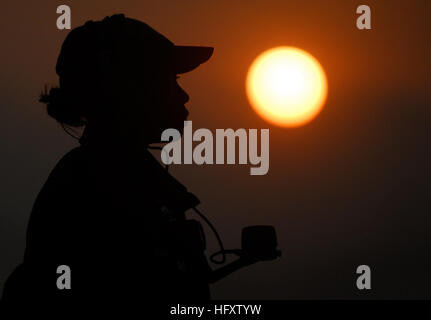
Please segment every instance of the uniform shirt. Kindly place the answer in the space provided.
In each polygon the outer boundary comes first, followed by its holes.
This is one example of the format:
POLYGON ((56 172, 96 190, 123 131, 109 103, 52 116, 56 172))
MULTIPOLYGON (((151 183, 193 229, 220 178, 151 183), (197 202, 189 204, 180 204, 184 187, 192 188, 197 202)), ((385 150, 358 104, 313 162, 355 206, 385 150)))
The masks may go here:
POLYGON ((199 239, 187 239, 191 234, 188 230, 196 230, 196 224, 185 219, 185 211, 199 204, 199 200, 167 172, 147 150, 140 152, 130 152, 122 150, 96 148, 83 140, 82 145, 68 152, 54 168, 36 199, 31 215, 27 233, 27 243, 24 262, 6 286, 4 296, 53 301, 64 303, 96 302, 105 303, 109 301, 120 304, 125 303, 131 305, 151 300, 171 302, 209 299, 208 275, 211 271, 203 252, 205 248, 198 245, 199 239), (68 265, 71 270, 71 290, 58 290, 56 283, 58 276, 56 270, 59 265, 68 265), (185 243, 187 247, 178 249, 178 243, 185 243))

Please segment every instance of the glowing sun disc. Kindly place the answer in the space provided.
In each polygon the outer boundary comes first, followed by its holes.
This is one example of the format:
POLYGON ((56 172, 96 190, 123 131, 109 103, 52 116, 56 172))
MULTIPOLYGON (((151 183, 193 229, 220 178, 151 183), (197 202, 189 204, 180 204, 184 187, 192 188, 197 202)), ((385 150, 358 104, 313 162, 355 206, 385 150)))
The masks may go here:
POLYGON ((259 55, 254 61, 250 67, 247 75, 246 86, 247 95, 252 106, 259 115, 266 120, 280 126, 290 127, 294 127, 302 125, 312 120, 321 110, 325 102, 327 94, 327 81, 325 73, 319 62, 310 54, 300 49, 293 47, 277 47, 268 50, 259 55))

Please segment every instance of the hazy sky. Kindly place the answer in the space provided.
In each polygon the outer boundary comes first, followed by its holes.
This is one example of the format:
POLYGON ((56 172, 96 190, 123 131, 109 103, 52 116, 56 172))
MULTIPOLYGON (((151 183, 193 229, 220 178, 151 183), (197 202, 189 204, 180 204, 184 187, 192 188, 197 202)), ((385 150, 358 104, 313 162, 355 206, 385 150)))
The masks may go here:
MULTIPOLYGON (((241 227, 254 224, 271 224, 276 226, 283 257, 278 261, 256 264, 235 274, 213 286, 213 297, 218 298, 254 298, 429 297, 431 259, 429 253, 431 224, 428 186, 430 175, 430 140, 431 2, 387 0, 358 2, 349 0, 313 1, 239 1, 190 1, 62 1, 72 8, 72 28, 117 12, 146 22, 177 44, 208 45, 216 47, 212 59, 193 72, 182 76, 180 83, 191 97, 187 105, 194 128, 270 128, 270 169, 266 176, 249 176, 249 166, 203 166, 191 165, 173 166, 170 172, 200 198, 202 209, 217 227, 225 242, 225 247, 239 248, 241 227), (296 46, 309 52, 318 59, 326 71, 329 87, 327 103, 319 116, 306 126, 294 129, 278 128, 259 118, 249 105, 245 92, 245 76, 252 61, 261 51, 281 45, 296 46), (361 264, 369 264, 373 273, 373 291, 366 293, 360 292, 355 288, 356 267, 361 264), (367 3, 372 9, 372 30, 361 31, 356 28, 356 6, 367 3)), ((1 97, 0 236, 0 288, 8 275, 22 259, 26 228, 33 201, 56 162, 76 144, 47 114, 37 98, 44 84, 56 84, 55 64, 61 44, 68 31, 56 30, 56 1, 31 2, 27 4, 7 0, 2 5, 0 24, 1 97)), ((212 234, 207 232, 211 253, 216 247, 212 234)))

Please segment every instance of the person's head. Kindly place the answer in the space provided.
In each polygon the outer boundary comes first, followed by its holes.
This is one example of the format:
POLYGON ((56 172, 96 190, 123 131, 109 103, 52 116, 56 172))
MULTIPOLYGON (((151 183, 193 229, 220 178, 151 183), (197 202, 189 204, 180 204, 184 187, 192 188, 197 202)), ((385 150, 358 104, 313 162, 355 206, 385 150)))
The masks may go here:
POLYGON ((93 132, 99 131, 100 135, 115 136, 121 139, 148 144, 160 141, 161 132, 169 127, 182 130, 184 121, 188 114, 185 105, 189 98, 187 94, 177 83, 178 74, 190 71, 209 59, 213 51, 211 47, 196 47, 176 46, 163 36, 142 22, 119 15, 115 15, 96 22, 90 21, 71 31, 63 43, 56 67, 60 85, 41 95, 41 101, 47 104, 47 113, 62 124, 70 126, 86 126, 94 128, 93 132))

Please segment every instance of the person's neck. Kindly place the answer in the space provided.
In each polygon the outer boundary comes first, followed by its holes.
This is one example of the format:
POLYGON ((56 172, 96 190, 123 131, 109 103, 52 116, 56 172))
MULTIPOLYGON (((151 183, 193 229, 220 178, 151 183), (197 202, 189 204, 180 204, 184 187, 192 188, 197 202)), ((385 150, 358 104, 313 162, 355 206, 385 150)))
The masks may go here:
POLYGON ((140 152, 146 148, 147 144, 138 137, 126 137, 123 135, 112 130, 105 130, 89 125, 87 125, 83 132, 82 136, 79 141, 82 146, 86 146, 93 150, 102 152, 105 151, 111 151, 116 150, 128 153, 133 154, 140 152))

